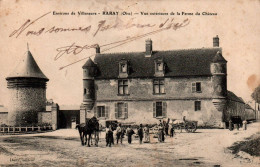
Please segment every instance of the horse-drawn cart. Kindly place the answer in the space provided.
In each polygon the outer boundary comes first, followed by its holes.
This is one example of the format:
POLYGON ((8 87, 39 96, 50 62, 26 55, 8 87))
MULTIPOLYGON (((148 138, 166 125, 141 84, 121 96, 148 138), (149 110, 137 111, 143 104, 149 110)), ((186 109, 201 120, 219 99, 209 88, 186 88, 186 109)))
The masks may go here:
POLYGON ((179 130, 185 129, 186 132, 191 133, 195 132, 197 129, 197 122, 199 121, 195 121, 181 120, 174 120, 172 123, 175 129, 181 129, 179 130))

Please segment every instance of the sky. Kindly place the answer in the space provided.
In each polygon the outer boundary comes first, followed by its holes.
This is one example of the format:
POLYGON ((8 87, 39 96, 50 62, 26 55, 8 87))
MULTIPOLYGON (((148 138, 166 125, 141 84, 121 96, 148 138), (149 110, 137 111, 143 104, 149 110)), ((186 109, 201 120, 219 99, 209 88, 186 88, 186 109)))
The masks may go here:
POLYGON ((111 53, 112 52, 122 52, 145 51, 145 40, 150 37, 153 42, 153 50, 168 50, 198 48, 207 48, 212 47, 212 38, 217 35, 220 37, 220 46, 223 50, 223 55, 228 62, 227 67, 227 82, 228 90, 233 91, 237 96, 241 97, 247 102, 252 100, 250 96, 255 87, 260 84, 260 68, 259 64, 260 60, 260 38, 260 24, 259 20, 260 12, 260 1, 232 1, 215 1, 211 0, 205 1, 200 0, 190 1, 111 1, 107 2, 102 0, 90 1, 73 0, 40 1, 26 0, 22 1, 4 0, 0 0, 0 38, 0 104, 8 105, 8 95, 7 83, 5 79, 15 68, 24 55, 27 50, 27 42, 34 58, 43 72, 49 79, 47 86, 47 99, 52 99, 61 105, 80 104, 83 97, 82 66, 87 59, 83 59, 95 55, 95 49, 86 49, 90 46, 97 44, 101 45, 101 52, 111 53), (70 48, 69 52, 62 55, 65 46, 70 46, 73 44, 79 46, 85 46, 84 49, 78 48, 74 50, 75 46, 70 48), (184 23, 177 29, 172 28, 161 30, 171 23, 184 23), (122 43, 111 45, 105 45, 118 41, 126 40, 128 39, 127 43, 122 43), (78 12, 93 13, 97 15, 78 15, 78 12), (156 12, 159 13, 167 13, 170 15, 149 15, 156 12), (110 12, 117 15, 103 15, 103 12, 110 12), (218 15, 202 15, 203 12, 216 14, 218 15), (70 15, 57 15, 53 13, 67 13, 70 15), (133 14, 131 15, 122 15, 123 12, 133 14), (80 61, 76 63, 66 67, 75 61, 80 61), (62 29, 68 29, 71 31, 62 31, 62 29), (141 12, 149 14, 143 16, 141 12), (66 66, 63 70, 59 68, 66 66), (201 15, 196 15, 197 11, 201 15), (174 12, 174 16, 169 14, 174 12), (193 13, 193 15, 188 15, 188 13, 193 13), (71 14, 73 11, 75 15, 71 14))

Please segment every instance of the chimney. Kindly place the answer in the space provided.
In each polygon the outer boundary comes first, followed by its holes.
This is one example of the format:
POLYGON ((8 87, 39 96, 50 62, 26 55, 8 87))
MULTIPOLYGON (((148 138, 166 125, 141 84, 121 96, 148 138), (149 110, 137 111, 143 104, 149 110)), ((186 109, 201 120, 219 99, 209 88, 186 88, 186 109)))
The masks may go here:
POLYGON ((152 53, 152 40, 150 39, 148 39, 144 42, 146 42, 146 50, 145 57, 151 57, 152 53))
POLYGON ((96 53, 99 54, 100 52, 100 48, 98 44, 96 47, 96 53))
POLYGON ((218 35, 215 37, 213 37, 213 47, 219 47, 219 39, 218 35))

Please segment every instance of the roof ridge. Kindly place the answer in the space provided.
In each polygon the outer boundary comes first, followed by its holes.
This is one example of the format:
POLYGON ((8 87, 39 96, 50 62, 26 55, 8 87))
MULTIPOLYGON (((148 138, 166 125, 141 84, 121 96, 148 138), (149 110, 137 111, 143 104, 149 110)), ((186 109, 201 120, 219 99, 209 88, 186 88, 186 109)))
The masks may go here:
POLYGON ((123 54, 134 53, 132 54, 141 53, 146 53, 143 51, 141 52, 116 52, 104 53, 100 53, 100 55, 105 54, 110 54, 108 55, 113 54, 123 54))
MULTIPOLYGON (((178 51, 182 51, 197 50, 202 50, 200 49, 209 50, 213 49, 215 50, 219 50, 223 48, 220 47, 204 47, 200 48, 191 48, 183 49, 167 50, 153 50, 153 52, 167 52, 178 51)), ((145 53, 145 51, 139 51, 141 52, 135 51, 137 52, 116 52, 104 53, 100 53, 100 55, 109 54, 107 55, 116 54, 128 54, 133 53, 131 54, 141 53, 145 53)))
MULTIPOLYGON (((168 50, 157 50, 163 52, 179 51, 184 51, 193 50, 197 50, 206 49, 204 50, 217 49, 215 50, 220 49, 222 48, 220 47, 204 47, 200 48, 192 48, 182 49, 168 50)), ((155 51, 157 51, 156 49, 155 51)))

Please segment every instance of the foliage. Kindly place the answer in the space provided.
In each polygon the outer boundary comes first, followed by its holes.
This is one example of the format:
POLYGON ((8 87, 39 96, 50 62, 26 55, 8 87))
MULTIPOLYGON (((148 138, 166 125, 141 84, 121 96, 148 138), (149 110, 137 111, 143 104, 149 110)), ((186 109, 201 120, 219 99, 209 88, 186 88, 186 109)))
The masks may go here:
POLYGON ((256 87, 254 91, 251 95, 252 98, 258 103, 260 103, 260 85, 257 86, 259 87, 256 87))
POLYGON ((233 151, 231 152, 235 154, 238 153, 239 151, 243 151, 253 156, 258 156, 259 158, 260 154, 260 133, 258 133, 248 138, 247 139, 246 141, 238 142, 228 148, 233 151))

